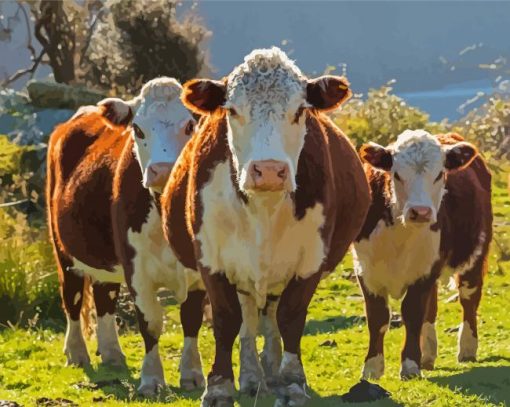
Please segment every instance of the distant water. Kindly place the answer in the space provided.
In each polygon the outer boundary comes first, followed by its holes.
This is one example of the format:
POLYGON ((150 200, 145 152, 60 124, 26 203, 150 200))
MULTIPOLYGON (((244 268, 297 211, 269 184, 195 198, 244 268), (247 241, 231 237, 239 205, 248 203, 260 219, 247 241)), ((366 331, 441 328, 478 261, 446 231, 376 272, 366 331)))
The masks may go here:
POLYGON ((474 108, 479 106, 486 100, 486 96, 482 97, 465 107, 463 111, 458 110, 460 106, 473 99, 481 92, 485 95, 489 95, 493 93, 494 89, 490 81, 486 80, 480 80, 476 81, 471 81, 458 84, 449 85, 441 89, 416 92, 402 93, 396 93, 401 97, 410 105, 415 106, 430 114, 431 121, 439 121, 447 117, 451 121, 457 120, 474 108))

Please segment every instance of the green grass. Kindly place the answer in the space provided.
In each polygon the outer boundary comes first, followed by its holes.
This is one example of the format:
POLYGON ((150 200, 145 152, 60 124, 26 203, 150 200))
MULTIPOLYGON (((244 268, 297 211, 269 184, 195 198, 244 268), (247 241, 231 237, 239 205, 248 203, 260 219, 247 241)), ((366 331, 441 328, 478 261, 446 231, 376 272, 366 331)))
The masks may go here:
MULTIPOLYGON (((437 328, 439 339, 439 354, 436 370, 424 373, 426 378, 403 382, 399 378, 399 357, 403 336, 403 328, 391 329, 385 338, 386 374, 379 383, 392 393, 391 399, 370 404, 374 406, 478 406, 510 404, 510 345, 508 288, 510 284, 510 200, 502 182, 494 192, 496 244, 492 248, 489 274, 485 286, 480 312, 479 332, 480 344, 478 362, 459 365, 456 361, 457 332, 450 332, 460 323, 461 311, 458 302, 445 302, 454 292, 441 287, 437 328)), ((184 393, 178 389, 178 366, 182 337, 176 307, 169 307, 167 324, 160 346, 169 388, 155 400, 138 399, 135 392, 138 381, 143 352, 141 336, 133 332, 123 333, 121 340, 129 368, 120 372, 100 365, 98 357, 94 356, 91 369, 64 367, 63 334, 41 329, 6 329, 0 332, 0 400, 13 400, 27 406, 35 405, 38 398, 67 399, 84 406, 100 402, 104 405, 162 405, 169 402, 176 406, 196 406, 201 392, 184 393)), ((350 260, 346 259, 338 271, 322 281, 310 307, 306 329, 302 344, 304 365, 310 387, 310 406, 336 406, 341 404, 340 396, 358 381, 369 337, 363 318, 363 305, 357 285, 344 277, 352 271, 350 260), (336 346, 320 346, 327 340, 334 341, 336 346)), ((209 370, 213 354, 212 330, 208 326, 200 332, 200 345, 205 371, 209 370)), ((242 397, 237 400, 239 406, 254 406, 254 398, 242 397)), ((257 406, 271 406, 275 399, 268 397, 258 400, 257 406)), ((238 356, 236 343, 234 357, 236 377, 238 373, 238 356)), ((91 355, 96 351, 96 340, 88 342, 91 355)), ((395 302, 392 307, 395 312, 399 312, 399 304, 395 302)))

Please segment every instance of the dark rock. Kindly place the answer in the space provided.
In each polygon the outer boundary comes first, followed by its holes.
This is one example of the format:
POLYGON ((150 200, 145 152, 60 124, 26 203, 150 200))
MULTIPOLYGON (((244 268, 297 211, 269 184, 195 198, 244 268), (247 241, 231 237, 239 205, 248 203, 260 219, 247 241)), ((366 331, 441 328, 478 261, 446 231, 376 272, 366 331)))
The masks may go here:
POLYGON ((16 402, 12 401, 4 400, 0 400, 0 407, 22 407, 21 405, 16 402))
POLYGON ((78 404, 77 404, 70 400, 62 398, 51 399, 51 398, 44 397, 42 398, 38 398, 36 401, 36 406, 53 407, 78 407, 78 404))
POLYGON ((350 388, 349 392, 345 393, 341 397, 344 402, 369 402, 378 400, 392 396, 389 392, 377 384, 371 383, 365 380, 361 380, 360 382, 350 388))
POLYGON ((101 100, 105 98, 105 95, 99 92, 82 87, 74 86, 46 81, 33 80, 28 83, 27 88, 28 94, 31 102, 34 106, 46 108, 75 109, 81 106, 88 105, 94 105, 101 100))
POLYGON ((323 342, 318 346, 325 347, 336 347, 338 346, 335 340, 327 340, 323 342))
POLYGON ((454 326, 456 327, 451 327, 444 330, 445 333, 455 333, 459 331, 459 326, 454 326))

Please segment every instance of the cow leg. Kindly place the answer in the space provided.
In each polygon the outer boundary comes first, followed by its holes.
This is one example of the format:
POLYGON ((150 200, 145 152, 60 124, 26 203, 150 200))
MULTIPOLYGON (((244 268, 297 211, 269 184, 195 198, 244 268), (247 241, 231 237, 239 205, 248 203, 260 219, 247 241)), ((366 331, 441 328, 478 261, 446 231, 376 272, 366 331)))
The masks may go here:
POLYGON ((401 368, 400 375, 403 380, 421 376, 420 364, 421 362, 420 336, 422 326, 424 321, 427 304, 430 294, 431 289, 435 283, 435 278, 430 277, 425 279, 420 280, 409 286, 401 307, 402 318, 405 326, 406 334, 404 346, 401 355, 401 368))
POLYGON ((281 296, 277 312, 277 320, 279 329, 283 340, 284 350, 279 372, 281 388, 279 389, 280 405, 283 399, 284 405, 295 406, 300 406, 304 404, 309 397, 306 393, 306 379, 301 360, 300 344, 305 324, 308 306, 319 282, 321 274, 319 272, 306 279, 292 279, 288 284, 281 296))
POLYGON ((254 396, 259 392, 267 392, 267 388, 265 383, 264 374, 260 363, 256 346, 256 341, 259 318, 259 313, 255 298, 248 293, 238 293, 238 297, 242 313, 242 323, 240 331, 240 374, 239 383, 241 392, 254 396))
POLYGON ((260 330, 264 336, 264 347, 261 356, 261 362, 266 379, 266 384, 271 387, 275 386, 277 384, 278 376, 278 370, 281 363, 282 355, 282 349, 280 333, 278 328, 277 319, 277 311, 279 299, 268 299, 266 306, 262 311, 260 317, 260 330))
POLYGON ((93 292, 97 315, 97 327, 98 353, 101 357, 103 363, 110 364, 117 366, 121 366, 125 365, 125 357, 120 346, 115 316, 117 300, 120 288, 120 284, 112 283, 93 283, 93 292))
POLYGON ((71 270, 73 265, 71 260, 61 253, 56 246, 57 261, 58 271, 61 288, 61 294, 67 321, 67 326, 64 345, 64 352, 67 358, 67 365, 71 365, 86 366, 90 364, 90 358, 86 346, 82 331, 80 319, 80 314, 85 293, 84 287, 85 285, 85 278, 71 270))
POLYGON ((162 332, 164 311, 157 297, 157 286, 148 276, 141 272, 142 266, 136 267, 134 273, 126 273, 127 277, 132 276, 132 278, 126 278, 129 287, 135 303, 135 307, 139 324, 140 332, 143 338, 145 347, 145 354, 141 371, 141 382, 138 388, 139 393, 146 396, 152 396, 158 393, 160 389, 165 386, 164 374, 158 346, 159 338, 162 332))
POLYGON ((381 296, 369 292, 365 285, 361 276, 357 276, 365 301, 365 309, 370 338, 369 343, 369 347, 362 372, 362 379, 379 379, 384 373, 384 338, 385 334, 388 329, 390 320, 390 312, 386 297, 381 296))
POLYGON ((477 312, 481 299, 483 283, 483 276, 488 266, 486 258, 481 257, 476 262, 474 267, 458 277, 459 296, 463 311, 463 321, 459 330, 458 343, 458 362, 475 361, 478 347, 477 320, 477 312))
POLYGON ((213 317, 213 328, 215 340, 215 357, 212 369, 207 378, 207 386, 202 398, 202 406, 207 407, 211 406, 220 407, 233 406, 233 396, 235 391, 232 364, 232 349, 235 339, 239 332, 242 321, 242 313, 235 286, 229 283, 225 275, 217 273, 211 274, 206 270, 202 268, 201 272, 211 304, 213 317))
POLYGON ((437 357, 437 337, 435 325, 437 314, 437 304, 438 286, 436 281, 430 292, 427 304, 424 323, 423 322, 420 338, 420 346, 422 354, 421 363, 421 368, 427 370, 431 370, 434 368, 434 364, 437 357))
POLYGON ((205 379, 202 370, 201 358, 199 353, 197 337, 202 324, 203 314, 203 303, 205 295, 205 291, 201 290, 189 291, 186 301, 181 304, 180 312, 181 324, 183 328, 184 342, 180 364, 179 368, 180 372, 180 387, 188 391, 205 387, 205 379))

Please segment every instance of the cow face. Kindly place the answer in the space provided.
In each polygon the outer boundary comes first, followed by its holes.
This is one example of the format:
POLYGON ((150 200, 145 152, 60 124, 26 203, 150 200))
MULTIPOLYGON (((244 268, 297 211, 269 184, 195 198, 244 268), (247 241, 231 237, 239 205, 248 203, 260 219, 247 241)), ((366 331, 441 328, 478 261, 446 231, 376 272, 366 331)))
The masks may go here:
POLYGON ((180 101, 181 86, 174 78, 159 78, 150 81, 143 86, 139 96, 132 101, 126 102, 119 99, 107 99, 100 103, 108 106, 111 112, 110 120, 118 123, 131 122, 132 135, 134 142, 134 152, 141 168, 143 186, 159 192, 163 188, 174 165, 181 151, 193 132, 195 121, 191 114, 180 101))
POLYGON ((305 141, 307 109, 326 110, 335 108, 351 96, 347 81, 343 78, 334 76, 325 76, 309 81, 284 52, 277 48, 254 50, 224 81, 194 80, 184 84, 183 101, 191 109, 202 114, 209 114, 219 109, 224 109, 226 117, 228 130, 227 137, 240 189, 250 196, 260 192, 278 192, 284 194, 295 191, 298 160, 305 141))
POLYGON ((437 138, 423 130, 407 130, 400 135, 395 143, 386 148, 374 143, 364 144, 360 151, 361 158, 375 167, 390 172, 392 179, 392 203, 395 216, 401 217, 403 223, 426 224, 437 221, 437 216, 445 188, 446 176, 448 172, 466 168, 478 154, 474 146, 466 142, 458 142, 454 144, 442 145, 437 138))

